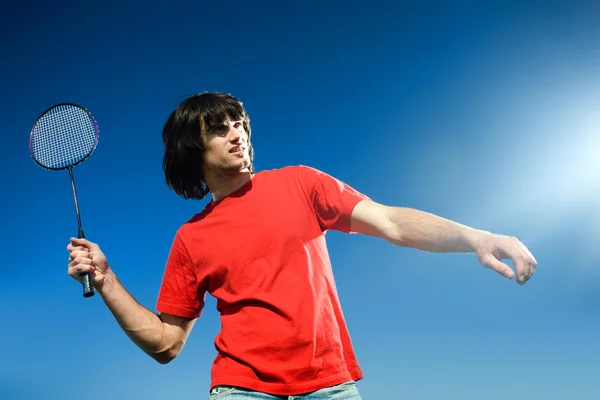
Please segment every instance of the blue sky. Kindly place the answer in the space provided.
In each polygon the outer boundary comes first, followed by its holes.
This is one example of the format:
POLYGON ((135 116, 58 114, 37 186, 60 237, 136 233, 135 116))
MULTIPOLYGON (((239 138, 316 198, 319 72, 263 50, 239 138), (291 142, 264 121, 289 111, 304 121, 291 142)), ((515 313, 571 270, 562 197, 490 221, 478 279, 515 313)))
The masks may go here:
POLYGON ((342 303, 365 379, 358 384, 365 399, 600 399, 600 341, 600 180, 600 8, 589 2, 553 2, 537 8, 533 2, 490 2, 483 6, 429 4, 390 6, 391 2, 239 2, 215 3, 150 1, 105 3, 61 2, 61 7, 42 2, 14 3, 0 18, 2 66, 0 106, 4 111, 0 121, 4 144, 0 147, 3 187, 0 298, 2 306, 0 397, 4 399, 206 398, 218 319, 211 297, 182 354, 168 366, 157 365, 125 337, 99 298, 82 299, 80 286, 66 275, 66 245, 77 229, 68 173, 41 170, 28 154, 28 133, 37 115, 53 104, 65 101, 83 104, 97 117, 101 137, 94 156, 74 170, 86 237, 100 244, 123 283, 142 304, 153 310, 166 259, 175 230, 206 203, 182 200, 166 188, 161 168, 161 128, 171 110, 187 95, 212 89, 229 93, 243 100, 251 116, 258 171, 304 163, 333 175, 384 204, 418 208, 482 229, 520 237, 540 263, 535 276, 524 288, 481 267, 473 255, 439 255, 398 248, 377 239, 333 232, 327 236, 342 303))

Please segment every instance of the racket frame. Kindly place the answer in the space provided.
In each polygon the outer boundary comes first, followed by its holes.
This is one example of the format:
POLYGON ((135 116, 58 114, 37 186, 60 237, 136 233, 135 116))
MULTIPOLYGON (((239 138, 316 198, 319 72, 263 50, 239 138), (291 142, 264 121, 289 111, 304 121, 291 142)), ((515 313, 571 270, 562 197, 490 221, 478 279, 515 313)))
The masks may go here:
POLYGON ((81 163, 87 159, 95 150, 97 146, 99 138, 99 128, 96 120, 93 116, 90 111, 83 107, 77 104, 65 102, 56 104, 50 107, 40 114, 36 120, 30 132, 29 146, 30 154, 34 162, 38 165, 44 169, 49 170, 63 170, 71 168, 81 163), (66 106, 75 107, 85 112, 89 117, 94 124, 95 132, 95 137, 94 144, 91 150, 80 160, 74 163, 67 166, 61 167, 49 167, 41 163, 37 160, 33 154, 32 141, 36 127, 37 125, 44 116, 52 110, 62 106, 66 106))
MULTIPOLYGON (((78 238, 85 238, 82 226, 78 201, 75 186, 73 168, 87 159, 95 150, 97 146, 99 138, 99 128, 96 120, 90 112, 85 108, 77 104, 65 102, 53 105, 40 114, 38 118, 36 119, 30 132, 29 146, 30 154, 34 162, 42 168, 48 170, 58 171, 59 170, 68 170, 70 178, 76 213, 78 226, 78 238), (81 159, 76 162, 66 166, 56 167, 49 167, 39 162, 34 155, 32 144, 32 140, 34 136, 34 132, 41 119, 53 109, 66 106, 67 107, 75 107, 85 112, 94 124, 95 136, 94 144, 90 151, 81 159)), ((89 273, 81 274, 81 281, 83 288, 83 298, 91 297, 95 294, 89 273)))

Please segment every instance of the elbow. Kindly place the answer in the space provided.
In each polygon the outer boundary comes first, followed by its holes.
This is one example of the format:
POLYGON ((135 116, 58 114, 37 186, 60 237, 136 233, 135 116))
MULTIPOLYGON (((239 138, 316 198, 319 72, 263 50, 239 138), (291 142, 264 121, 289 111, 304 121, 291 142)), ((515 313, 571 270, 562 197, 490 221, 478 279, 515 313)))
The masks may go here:
POLYGON ((171 362, 175 357, 168 356, 162 355, 152 355, 153 359, 162 365, 165 365, 171 362))
POLYGON ((179 351, 175 349, 170 349, 168 350, 149 354, 152 358, 160 364, 165 365, 169 363, 176 358, 179 353, 179 351))
POLYGON ((390 225, 383 230, 382 237, 390 243, 402 247, 409 247, 409 244, 407 242, 407 238, 405 234, 401 228, 396 224, 390 225))

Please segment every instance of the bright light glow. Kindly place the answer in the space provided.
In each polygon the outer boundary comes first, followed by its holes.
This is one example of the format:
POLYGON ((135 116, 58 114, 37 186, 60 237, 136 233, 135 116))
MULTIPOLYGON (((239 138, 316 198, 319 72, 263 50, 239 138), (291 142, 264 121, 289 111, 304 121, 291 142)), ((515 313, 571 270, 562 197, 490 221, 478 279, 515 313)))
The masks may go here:
MULTIPOLYGON (((520 104, 529 114, 520 116, 526 128, 510 140, 518 147, 514 155, 514 164, 502 177, 502 195, 485 205, 482 220, 503 224, 507 222, 521 226, 537 241, 545 240, 552 236, 552 241, 560 242, 561 228, 567 225, 571 227, 579 225, 578 237, 583 238, 574 251, 585 251, 587 257, 600 256, 600 98, 599 94, 600 82, 592 86, 588 79, 585 84, 552 90, 552 95, 540 88, 528 88, 527 105, 520 104), (539 97, 532 99, 531 93, 537 90, 539 97)), ((513 151, 509 148, 502 151, 513 151)))

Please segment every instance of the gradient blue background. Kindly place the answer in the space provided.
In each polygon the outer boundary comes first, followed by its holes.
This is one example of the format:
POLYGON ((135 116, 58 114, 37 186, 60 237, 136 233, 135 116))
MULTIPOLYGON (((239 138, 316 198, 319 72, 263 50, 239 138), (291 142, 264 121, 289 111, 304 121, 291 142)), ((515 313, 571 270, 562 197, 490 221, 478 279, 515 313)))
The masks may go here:
POLYGON ((582 2, 516 2, 395 5, 390 2, 182 2, 59 2, 21 1, 5 7, 0 23, 1 84, 0 157, 3 184, 0 298, 0 399, 206 399, 215 338, 219 325, 212 297, 181 355, 168 366, 159 365, 139 350, 122 332, 98 296, 83 300, 80 285, 66 275, 66 244, 77 231, 68 173, 41 170, 28 154, 29 129, 40 113, 56 102, 82 103, 98 118, 101 134, 95 154, 74 170, 86 236, 101 245, 118 276, 139 302, 153 310, 172 238, 179 225, 204 206, 205 201, 184 201, 167 189, 161 169, 161 128, 171 110, 186 96, 209 89, 230 93, 243 100, 251 116, 258 171, 301 163, 324 170, 384 204, 419 208, 482 229, 518 236, 536 256, 539 264, 535 277, 523 288, 480 266, 472 254, 439 255, 394 247, 378 239, 334 232, 327 235, 339 291, 358 357, 367 377, 358 384, 365 399, 600 399, 600 56, 600 6, 582 2))

